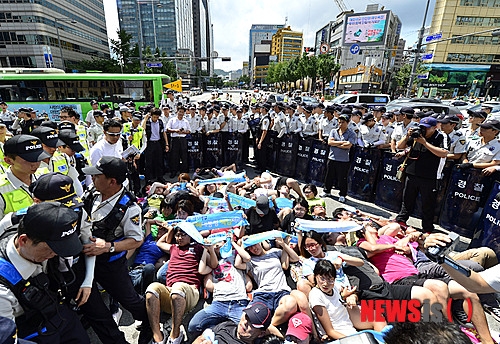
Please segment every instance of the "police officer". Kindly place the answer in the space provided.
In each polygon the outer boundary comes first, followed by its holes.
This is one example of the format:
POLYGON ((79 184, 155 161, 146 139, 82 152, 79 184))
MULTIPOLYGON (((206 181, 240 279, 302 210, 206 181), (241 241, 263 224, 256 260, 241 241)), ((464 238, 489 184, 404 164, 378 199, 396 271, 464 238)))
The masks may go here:
POLYGON ((33 130, 32 134, 41 140, 44 150, 49 153, 51 157, 43 160, 40 165, 40 166, 35 174, 38 177, 49 172, 58 172, 68 176, 73 180, 73 184, 78 195, 81 196, 83 193, 83 188, 78 178, 79 174, 75 167, 70 164, 68 156, 67 156, 56 149, 65 145, 65 144, 58 136, 56 130, 48 127, 38 127, 33 130))
POLYGON ((128 160, 129 175, 131 183, 131 188, 134 192, 135 195, 139 195, 141 190, 141 185, 139 173, 139 170, 144 170, 138 165, 145 160, 141 160, 142 154, 147 146, 147 139, 145 134, 144 136, 144 130, 141 124, 143 117, 141 111, 134 111, 132 115, 132 121, 124 123, 123 128, 123 133, 128 146, 133 146, 137 149, 138 153, 131 156, 128 160))
POLYGON ((35 118, 32 116, 30 108, 23 107, 18 109, 17 117, 11 127, 14 133, 21 134, 29 134, 34 128, 35 123, 34 122, 35 118))
POLYGON ((231 123, 232 131, 237 133, 239 139, 242 140, 242 161, 248 160, 248 154, 249 146, 248 135, 249 127, 248 122, 243 116, 244 111, 242 107, 236 108, 236 117, 232 119, 231 123))
POLYGON ((118 118, 118 121, 124 125, 125 124, 131 121, 131 119, 132 109, 126 106, 122 106, 119 108, 120 118, 118 118))
POLYGON ((338 122, 334 115, 337 109, 334 106, 330 105, 325 108, 325 116, 320 120, 319 127, 319 138, 322 142, 327 143, 329 138, 330 132, 338 127, 338 122))
POLYGON ((360 129, 361 139, 364 147, 369 148, 375 147, 378 148, 386 142, 386 137, 379 125, 376 124, 375 118, 373 114, 368 113, 363 116, 361 123, 360 129))
POLYGON ((450 114, 441 116, 437 119, 438 124, 438 128, 444 133, 448 135, 449 151, 447 158, 455 160, 461 159, 463 155, 467 150, 467 140, 465 134, 457 127, 460 121, 460 119, 455 115, 450 114))
POLYGON ((277 138, 281 138, 283 135, 287 134, 287 126, 286 117, 283 111, 284 107, 282 103, 276 103, 275 107, 275 115, 273 128, 276 132, 277 134, 277 138))
POLYGON ((79 137, 80 142, 84 148, 82 154, 86 159, 88 164, 90 164, 90 153, 88 141, 88 137, 87 128, 84 123, 85 122, 80 121, 80 116, 73 108, 67 107, 62 109, 61 109, 59 117, 63 122, 68 121, 74 125, 76 133, 79 137))
POLYGON ((316 138, 318 135, 318 123, 316 119, 312 114, 313 109, 312 106, 305 106, 304 109, 305 118, 303 120, 303 129, 300 135, 304 138, 316 138))
POLYGON ((4 214, 10 213, 26 207, 32 204, 33 200, 31 194, 28 189, 30 184, 37 178, 34 175, 40 164, 43 159, 50 158, 50 154, 44 151, 41 140, 34 136, 28 135, 17 135, 5 142, 4 147, 5 160, 10 166, 5 173, 0 176, 0 218, 3 218, 4 214))
POLYGON ((391 146, 391 137, 394 130, 394 123, 393 125, 394 118, 394 114, 391 112, 387 112, 383 114, 382 115, 382 116, 379 123, 378 124, 386 138, 386 142, 382 145, 379 147, 383 149, 392 147, 391 146))
POLYGON ((207 109, 206 118, 204 119, 203 130, 206 136, 207 135, 214 134, 219 132, 220 127, 217 118, 213 115, 214 111, 213 107, 207 109))
POLYGON ((131 312, 134 319, 147 322, 147 315, 144 297, 137 294, 129 277, 126 258, 127 250, 134 250, 142 244, 143 236, 141 225, 141 208, 137 205, 135 197, 121 185, 125 181, 127 170, 126 162, 118 158, 103 156, 95 165, 84 169, 84 173, 91 175, 95 189, 88 193, 84 199, 84 209, 82 217, 82 230, 89 227, 92 233, 92 243, 84 245, 84 253, 88 256, 96 256, 95 279, 108 293, 126 309, 131 312))
POLYGON ((497 137, 500 130, 500 121, 492 119, 493 120, 488 120, 479 125, 479 132, 480 140, 470 140, 468 144, 466 156, 463 162, 459 167, 463 169, 472 167, 479 168, 485 168, 500 165, 500 143, 497 137))
POLYGON ((378 123, 376 124, 380 123, 382 115, 386 112, 386 108, 383 106, 377 106, 375 107, 374 107, 372 112, 376 122, 378 123))
POLYGON ((299 112, 295 111, 296 110, 292 107, 294 106, 292 103, 291 107, 290 112, 292 112, 289 123, 288 128, 289 133, 292 134, 298 134, 302 131, 303 125, 299 112))
POLYGON ((92 100, 90 103, 92 109, 88 111, 85 120, 88 128, 89 127, 95 123, 94 112, 94 111, 99 110, 99 104, 97 100, 92 100))
POLYGON ((395 153, 397 150, 397 146, 400 141, 405 137, 408 132, 410 128, 418 126, 418 124, 412 121, 413 116, 415 112, 413 108, 409 107, 402 107, 399 111, 395 113, 397 123, 392 134, 391 139, 391 151, 395 153))
POLYGON ((267 167, 267 156, 269 137, 268 132, 271 127, 271 119, 269 114, 270 106, 269 104, 264 104, 260 106, 261 114, 260 125, 260 129, 259 133, 256 138, 257 158, 257 162, 258 170, 265 171, 267 167))
POLYGON ((469 140, 478 140, 479 138, 479 124, 480 124, 485 121, 485 120, 487 116, 486 112, 482 111, 477 111, 467 110, 467 111, 469 115, 469 122, 470 126, 466 131, 466 135, 469 140))
POLYGON ((19 337, 28 339, 40 343, 91 343, 76 314, 62 300, 58 291, 66 288, 68 284, 62 276, 59 270, 59 260, 54 256, 67 257, 79 254, 83 248, 77 233, 78 214, 73 210, 58 202, 45 202, 28 207, 16 231, 7 231, 0 238, 0 315, 16 321, 19 337))

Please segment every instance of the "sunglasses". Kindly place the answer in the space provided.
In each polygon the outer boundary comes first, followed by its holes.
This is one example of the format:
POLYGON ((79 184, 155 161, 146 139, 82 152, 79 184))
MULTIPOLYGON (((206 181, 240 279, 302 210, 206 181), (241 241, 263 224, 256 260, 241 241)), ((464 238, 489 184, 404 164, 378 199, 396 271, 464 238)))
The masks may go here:
POLYGON ((110 136, 118 137, 119 136, 122 134, 121 132, 117 133, 108 132, 106 131, 105 133, 110 136))

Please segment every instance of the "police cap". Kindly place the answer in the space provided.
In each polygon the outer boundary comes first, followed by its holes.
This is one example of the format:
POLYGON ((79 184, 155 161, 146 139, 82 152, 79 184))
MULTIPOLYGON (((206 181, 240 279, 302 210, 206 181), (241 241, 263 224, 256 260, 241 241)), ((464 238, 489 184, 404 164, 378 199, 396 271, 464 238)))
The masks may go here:
POLYGON ((66 145, 71 149, 76 152, 80 152, 84 150, 84 148, 81 144, 78 135, 73 131, 68 129, 64 129, 59 131, 59 139, 61 139, 64 143, 66 145))
POLYGON ((62 174, 58 172, 51 172, 43 175, 30 185, 29 189, 33 196, 43 201, 56 201, 61 203, 68 207, 73 208, 81 207, 83 203, 76 193, 73 185, 73 181, 71 177, 62 174))
POLYGON ((30 135, 16 135, 4 143, 4 155, 10 154, 21 157, 23 159, 29 162, 37 162, 52 156, 44 150, 43 151, 42 141, 37 137, 30 135))
POLYGON ((104 174, 108 178, 112 178, 116 179, 118 183, 123 183, 126 177, 127 171, 127 167, 126 163, 122 160, 118 158, 109 156, 102 156, 95 166, 87 167, 82 169, 83 173, 90 175, 97 175, 104 174))
POLYGON ((18 229, 21 234, 26 234, 30 239, 34 239, 46 242, 49 247, 60 257, 69 257, 79 254, 82 250, 82 245, 78 235, 78 228, 79 216, 75 211, 58 202, 49 201, 32 205, 28 209, 25 216, 22 218, 18 229))
POLYGON ((479 124, 480 127, 486 129, 492 129, 498 131, 500 131, 500 121, 493 119, 491 119, 486 121, 481 124, 479 124))
POLYGON ((56 130, 49 127, 41 126, 36 128, 31 131, 31 135, 38 137, 42 142, 44 144, 49 147, 54 148, 56 148, 64 145, 64 142, 61 140, 59 138, 56 130))
POLYGON ((59 131, 64 130, 71 130, 76 133, 76 128, 74 124, 68 121, 63 121, 58 124, 58 127, 59 131))

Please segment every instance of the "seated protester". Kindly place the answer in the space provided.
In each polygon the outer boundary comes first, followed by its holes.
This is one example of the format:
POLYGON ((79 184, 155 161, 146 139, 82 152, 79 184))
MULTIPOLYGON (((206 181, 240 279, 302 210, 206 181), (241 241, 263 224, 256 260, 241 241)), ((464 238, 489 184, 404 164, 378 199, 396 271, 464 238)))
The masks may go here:
MULTIPOLYGON (((387 235, 378 236, 377 231, 372 227, 367 226, 364 232, 364 238, 358 241, 358 245, 366 250, 371 261, 378 269, 385 280, 392 284, 399 285, 413 285, 422 286, 432 291, 441 305, 443 312, 446 312, 449 297, 461 299, 469 297, 472 302, 473 309, 481 309, 481 311, 473 312, 471 320, 484 342, 493 343, 487 326, 486 319, 477 295, 469 292, 463 287, 453 280, 445 279, 429 279, 427 275, 419 272, 417 268, 413 265, 413 249, 419 245, 415 243, 420 239, 420 233, 411 233, 400 239, 387 235)), ((393 231, 388 231, 389 234, 395 235, 393 231)), ((465 299, 464 306, 467 310, 465 299)))
POLYGON ((168 343, 177 344, 182 343, 183 337, 180 328, 184 314, 193 309, 198 302, 202 275, 207 265, 213 268, 217 268, 217 259, 212 245, 208 250, 201 245, 194 242, 184 229, 196 230, 192 223, 182 222, 175 227, 170 227, 168 233, 160 238, 157 244, 159 248, 170 255, 166 278, 166 285, 157 282, 150 284, 146 291, 146 303, 149 321, 153 334, 153 343, 166 343, 168 338, 168 343), (172 329, 169 337, 160 331, 160 311, 172 314, 172 329))
POLYGON ((340 290, 343 288, 349 288, 350 284, 348 279, 343 272, 342 267, 348 265, 361 266, 364 264, 362 260, 339 252, 326 250, 326 246, 320 234, 314 231, 310 231, 303 234, 298 232, 301 255, 305 258, 303 266, 303 274, 306 279, 299 282, 298 286, 298 290, 302 291, 307 296, 314 285, 314 281, 313 270, 318 261, 325 259, 333 263, 337 271, 337 286, 340 290))
POLYGON ((165 253, 157 246, 157 242, 161 237, 167 233, 167 228, 158 225, 155 235, 152 233, 150 224, 146 223, 144 227, 145 229, 145 238, 143 243, 137 250, 137 254, 130 268, 129 274, 135 289, 141 295, 145 293, 146 288, 154 281, 157 269, 161 268, 161 258, 165 256, 165 253))
POLYGON ((287 185, 291 189, 295 191, 299 197, 304 197, 300 188, 299 184, 296 180, 292 178, 282 177, 274 177, 268 172, 263 172, 260 177, 256 177, 260 182, 260 187, 270 190, 279 190, 282 185, 287 185))
POLYGON ((185 173, 181 173, 178 177, 178 182, 176 183, 170 184, 169 182, 170 186, 166 189, 170 192, 168 193, 173 193, 179 191, 186 191, 191 193, 195 195, 198 195, 198 191, 193 185, 190 180, 189 174, 185 173))
POLYGON ((291 249, 295 251, 300 259, 296 262, 289 262, 289 268, 284 270, 287 282, 291 289, 293 290, 297 289, 297 285, 299 281, 305 278, 303 275, 303 263, 305 258, 300 255, 300 249, 297 237, 291 237, 288 243, 291 249))
POLYGON ((160 208, 160 212, 156 211, 156 208, 150 209, 148 211, 144 216, 145 220, 145 226, 150 226, 150 230, 153 237, 155 238, 160 237, 157 235, 158 227, 158 222, 163 222, 175 219, 175 215, 173 211, 174 210, 172 204, 165 199, 161 203, 160 208))
POLYGON ((326 210, 326 203, 323 199, 317 198, 318 191, 316 186, 313 184, 307 184, 303 187, 303 191, 306 199, 309 205, 309 211, 311 210, 314 205, 319 204, 323 205, 326 210))
POLYGON ((316 204, 311 207, 310 211, 313 220, 318 220, 323 221, 328 220, 332 220, 332 219, 327 217, 326 210, 326 208, 321 204, 316 204))
POLYGON ((342 233, 331 232, 323 234, 323 238, 327 245, 329 251, 337 251, 363 260, 364 264, 361 266, 355 266, 351 265, 342 267, 344 272, 348 278, 351 285, 356 287, 356 293, 352 296, 357 302, 360 300, 375 300, 379 299, 402 300, 418 299, 422 302, 434 298, 433 292, 425 288, 417 286, 408 286, 392 285, 387 282, 379 275, 379 271, 374 265, 370 263, 366 256, 366 252, 362 248, 355 246, 347 246, 346 235, 342 233))
POLYGON ((194 212, 194 207, 192 202, 188 200, 180 200, 177 204, 175 208, 176 212, 176 214, 175 218, 178 219, 184 220, 188 217, 196 214, 194 212))
POLYGON ((296 252, 291 249, 284 241, 282 237, 276 237, 276 242, 282 249, 273 248, 269 250, 265 250, 260 242, 246 248, 252 258, 246 262, 243 256, 235 267, 241 269, 247 269, 258 287, 253 294, 252 304, 259 303, 264 303, 274 314, 271 324, 269 328, 269 332, 283 338, 283 335, 276 327, 288 321, 289 317, 294 314, 299 310, 309 315, 311 314, 307 302, 306 296, 298 290, 291 290, 286 281, 284 270, 288 269, 290 262, 297 262, 299 258, 296 252))
POLYGON ((337 273, 333 263, 327 260, 321 260, 316 265, 314 269, 314 276, 315 286, 309 294, 309 303, 314 315, 314 320, 322 340, 326 341, 339 339, 357 333, 356 329, 363 330, 368 329, 380 332, 387 325, 386 322, 376 322, 362 321, 360 308, 356 305, 345 307, 343 300, 353 292, 353 290, 345 290, 340 294, 335 286, 337 273))
POLYGON ((298 312, 291 317, 288 323, 288 328, 285 337, 285 341, 289 343, 300 344, 309 344, 313 339, 313 323, 311 319, 306 313, 298 312))
POLYGON ((385 231, 389 229, 399 230, 401 227, 401 225, 395 222, 387 220, 382 220, 377 217, 365 214, 358 210, 354 213, 344 208, 340 207, 334 210, 332 214, 333 218, 339 221, 355 221, 361 224, 366 223, 371 226, 378 230, 380 235, 384 234, 385 231))
POLYGON ((192 344, 213 343, 217 342, 221 344, 254 344, 259 339, 263 337, 271 323, 271 310, 264 304, 259 302, 243 310, 243 313, 238 323, 231 321, 225 321, 210 329, 205 330, 192 344))
POLYGON ((207 268, 209 274, 205 276, 204 284, 207 291, 213 293, 213 300, 212 304, 196 313, 189 323, 188 331, 191 336, 198 336, 205 330, 229 319, 235 323, 240 321, 244 309, 248 304, 247 292, 251 291, 252 284, 245 271, 235 267, 235 261, 249 261, 251 257, 243 248, 233 241, 231 243, 235 251, 228 258, 221 258, 220 250, 225 243, 225 240, 214 245, 215 251, 218 261, 218 265, 215 269, 207 268))
POLYGON ((302 198, 293 201, 293 208, 283 219, 280 226, 283 231, 290 234, 295 234, 295 219, 299 218, 306 220, 313 220, 312 216, 308 214, 309 209, 309 205, 307 201, 302 198))
POLYGON ((146 200, 147 198, 147 206, 149 207, 153 207, 159 210, 162 202, 165 198, 165 195, 168 195, 168 190, 171 185, 170 183, 164 184, 163 184, 159 182, 154 182, 149 189, 147 193, 146 200))
POLYGON ((496 120, 488 120, 479 125, 479 139, 473 139, 469 140, 467 148, 466 156, 462 164, 458 165, 459 168, 464 169, 473 167, 476 168, 488 168, 496 165, 500 165, 500 143, 497 137, 500 130, 500 121, 496 120))
POLYGON ((267 231, 277 229, 279 226, 279 220, 275 210, 269 207, 269 199, 265 196, 262 195, 258 197, 257 196, 256 205, 247 209, 246 214, 249 225, 244 234, 248 235, 261 233, 267 231))

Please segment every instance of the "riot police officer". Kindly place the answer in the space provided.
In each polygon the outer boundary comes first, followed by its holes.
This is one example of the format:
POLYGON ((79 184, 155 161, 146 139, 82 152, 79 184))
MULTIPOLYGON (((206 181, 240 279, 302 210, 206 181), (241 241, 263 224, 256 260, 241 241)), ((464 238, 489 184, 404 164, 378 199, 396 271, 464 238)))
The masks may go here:
POLYGON ((17 231, 7 231, 0 238, 0 315, 15 320, 18 327, 19 337, 27 339, 40 343, 91 343, 76 314, 61 299, 57 291, 65 288, 67 284, 60 274, 58 259, 51 259, 57 256, 66 257, 76 255, 82 251, 82 245, 78 236, 78 214, 59 202, 44 202, 27 208, 26 213, 20 222, 17 231))
POLYGON ((92 237, 92 243, 84 245, 84 253, 88 256, 96 256, 95 280, 117 301, 125 308, 130 311, 136 320, 147 321, 147 315, 144 297, 140 296, 135 290, 129 276, 126 260, 126 254, 128 250, 134 250, 142 244, 143 236, 141 225, 141 209, 137 204, 134 196, 125 189, 122 185, 126 178, 127 168, 126 163, 119 158, 104 156, 94 166, 85 168, 84 173, 92 176, 95 189, 88 193, 84 199, 84 209, 82 217, 82 230, 87 227, 91 227, 92 237))

